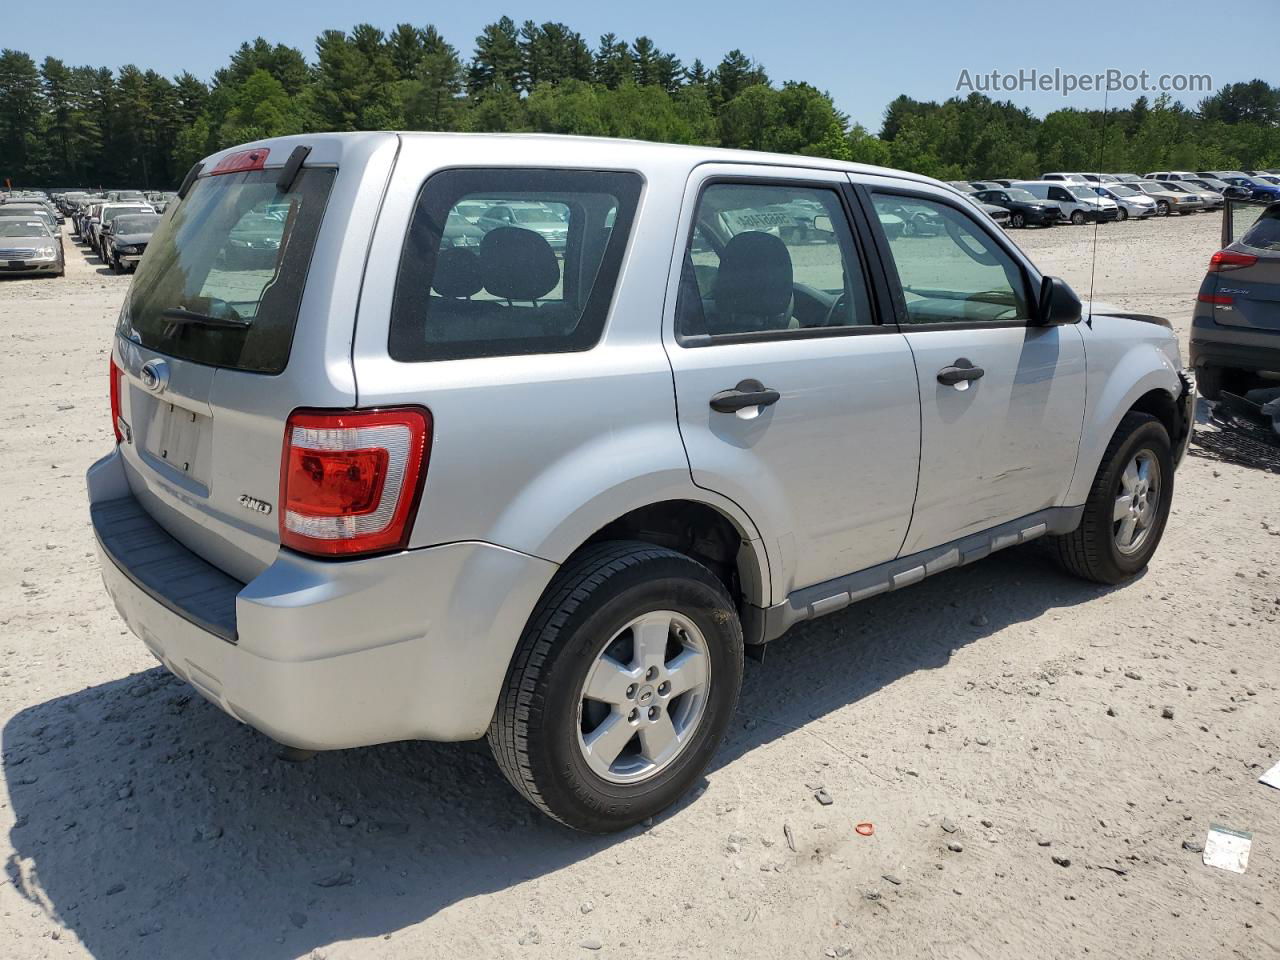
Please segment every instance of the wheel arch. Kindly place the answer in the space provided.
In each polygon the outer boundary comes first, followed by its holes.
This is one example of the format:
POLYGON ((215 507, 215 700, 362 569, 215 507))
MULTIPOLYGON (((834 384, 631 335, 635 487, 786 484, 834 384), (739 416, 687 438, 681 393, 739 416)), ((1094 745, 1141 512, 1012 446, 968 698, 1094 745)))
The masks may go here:
POLYGON ((1182 426, 1178 400, 1182 385, 1177 372, 1162 351, 1151 344, 1141 344, 1127 351, 1101 386, 1099 399, 1090 406, 1084 421, 1077 465, 1065 503, 1070 506, 1084 503, 1108 445, 1126 414, 1137 411, 1155 416, 1169 432, 1171 442, 1176 444, 1181 434, 1182 426))

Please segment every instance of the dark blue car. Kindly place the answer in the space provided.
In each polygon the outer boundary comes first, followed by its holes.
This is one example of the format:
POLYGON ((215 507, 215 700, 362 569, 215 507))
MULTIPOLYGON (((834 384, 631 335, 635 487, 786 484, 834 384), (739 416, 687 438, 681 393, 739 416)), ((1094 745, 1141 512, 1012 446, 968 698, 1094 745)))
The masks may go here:
POLYGON ((1252 194, 1251 199, 1264 202, 1280 200, 1280 186, 1262 180, 1255 177, 1244 175, 1222 177, 1226 183, 1251 190, 1252 194))

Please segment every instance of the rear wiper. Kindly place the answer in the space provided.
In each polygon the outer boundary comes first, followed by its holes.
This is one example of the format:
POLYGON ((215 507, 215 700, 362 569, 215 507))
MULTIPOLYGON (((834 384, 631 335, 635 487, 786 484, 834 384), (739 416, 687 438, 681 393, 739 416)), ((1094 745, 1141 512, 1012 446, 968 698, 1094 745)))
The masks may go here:
POLYGON ((240 318, 217 317, 187 310, 183 308, 169 308, 161 312, 161 317, 167 321, 170 327, 179 329, 188 326, 198 326, 216 329, 246 329, 250 327, 250 321, 240 318))

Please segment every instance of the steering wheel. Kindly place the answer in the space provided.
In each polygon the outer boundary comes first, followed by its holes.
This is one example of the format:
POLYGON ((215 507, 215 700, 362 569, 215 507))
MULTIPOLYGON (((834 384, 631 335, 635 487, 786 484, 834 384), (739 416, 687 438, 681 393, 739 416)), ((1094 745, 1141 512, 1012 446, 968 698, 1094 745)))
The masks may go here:
POLYGON ((849 298, 848 291, 841 293, 832 304, 828 310, 824 319, 823 326, 828 327, 832 326, 833 319, 843 304, 847 308, 849 298))

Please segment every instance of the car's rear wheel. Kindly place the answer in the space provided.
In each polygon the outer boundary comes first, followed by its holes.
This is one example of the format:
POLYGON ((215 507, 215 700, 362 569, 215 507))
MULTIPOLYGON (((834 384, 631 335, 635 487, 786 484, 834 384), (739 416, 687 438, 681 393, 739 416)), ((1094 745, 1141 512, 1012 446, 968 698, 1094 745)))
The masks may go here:
POLYGON ((1070 219, 1073 225, 1083 225, 1086 221, 1086 217, 1083 211, 1077 210, 1072 212, 1070 219))
POLYGON ((1100 583, 1117 584, 1125 582, 1144 569, 1160 543, 1168 517, 1173 490, 1174 470, 1170 437, 1162 423, 1153 416, 1132 411, 1124 416, 1105 452, 1094 481, 1079 526, 1071 533, 1050 538, 1060 564, 1071 574, 1100 583))
POLYGON ((642 542, 616 541, 591 546, 569 561, 551 583, 535 611, 516 651, 487 738, 503 774, 521 794, 555 820, 580 830, 602 833, 623 829, 657 813, 681 797, 701 775, 721 741, 735 709, 743 671, 743 637, 736 610, 722 583, 703 565, 683 554, 642 542))
POLYGON ((1249 388, 1250 373, 1239 369, 1205 365, 1196 368, 1196 382, 1198 394, 1211 401, 1217 401, 1224 390, 1231 393, 1242 394, 1249 388))

